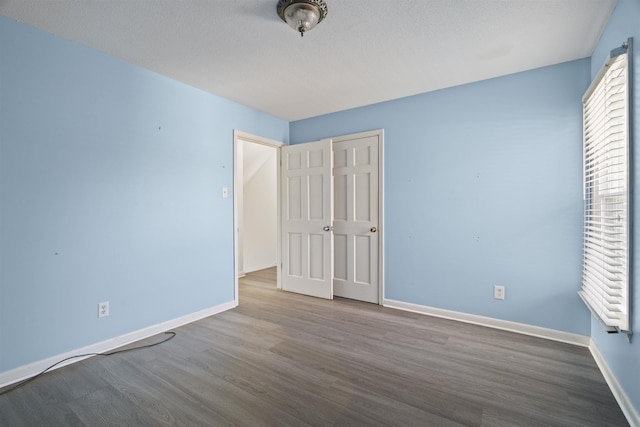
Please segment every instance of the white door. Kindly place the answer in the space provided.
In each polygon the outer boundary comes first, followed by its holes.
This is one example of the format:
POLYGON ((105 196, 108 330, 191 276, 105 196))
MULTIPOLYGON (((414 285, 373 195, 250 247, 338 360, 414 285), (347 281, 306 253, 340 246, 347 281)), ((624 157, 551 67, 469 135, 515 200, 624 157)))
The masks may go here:
POLYGON ((379 224, 379 134, 361 137, 355 135, 333 139, 334 211, 334 295, 379 304, 379 243, 380 239, 379 224))
POLYGON ((331 229, 332 223, 332 204, 333 198, 331 168, 332 155, 330 139, 315 142, 282 147, 281 157, 282 161, 281 175, 282 197, 282 286, 283 290, 329 299, 333 299, 333 246, 331 229))

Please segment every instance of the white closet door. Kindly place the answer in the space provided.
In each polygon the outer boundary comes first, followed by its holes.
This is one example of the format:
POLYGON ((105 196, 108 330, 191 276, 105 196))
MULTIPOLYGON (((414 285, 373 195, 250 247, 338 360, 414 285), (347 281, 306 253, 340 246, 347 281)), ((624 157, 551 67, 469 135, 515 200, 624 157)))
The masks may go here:
POLYGON ((282 286, 283 290, 329 299, 333 299, 333 261, 332 216, 333 204, 332 171, 332 149, 330 139, 321 141, 282 147, 282 192, 282 286))
POLYGON ((334 295, 374 303, 379 303, 379 213, 379 160, 379 136, 357 137, 353 139, 334 139, 333 147, 334 159, 334 279, 334 295))

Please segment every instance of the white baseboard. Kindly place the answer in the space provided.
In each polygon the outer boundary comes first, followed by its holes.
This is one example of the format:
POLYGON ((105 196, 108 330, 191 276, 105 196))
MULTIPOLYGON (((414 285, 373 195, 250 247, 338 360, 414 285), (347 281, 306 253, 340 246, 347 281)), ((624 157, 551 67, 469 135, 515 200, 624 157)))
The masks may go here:
POLYGON ((588 347, 590 342, 590 337, 546 328, 481 316, 426 306, 388 299, 384 299, 383 306, 396 309, 418 313, 436 317, 468 323, 523 334, 584 347, 588 347))
POLYGON ((264 270, 277 267, 277 264, 271 264, 273 265, 268 265, 260 267, 252 267, 248 269, 247 268, 244 272, 245 275, 248 274, 264 270))
MULTIPOLYGON (((225 303, 154 325, 116 337, 67 352, 22 366, 8 371, 0 372, 0 388, 29 378, 41 372, 58 361, 80 354, 97 353, 105 353, 117 348, 152 336, 166 331, 236 307, 238 304, 237 299, 229 302, 225 303)), ((88 357, 76 358, 64 362, 56 366, 55 369, 83 360, 88 357)))
POLYGON ((640 427, 640 416, 613 373, 610 369, 606 361, 600 352, 593 340, 590 340, 589 349, 608 385, 631 427, 640 427))

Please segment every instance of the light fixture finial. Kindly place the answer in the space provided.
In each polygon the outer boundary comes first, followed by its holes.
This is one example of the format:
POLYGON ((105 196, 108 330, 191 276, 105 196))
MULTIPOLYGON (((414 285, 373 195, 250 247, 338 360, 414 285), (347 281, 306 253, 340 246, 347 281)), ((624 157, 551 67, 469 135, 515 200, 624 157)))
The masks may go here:
POLYGON ((305 33, 313 28, 326 17, 328 10, 326 3, 322 0, 279 0, 276 8, 279 16, 284 21, 292 28, 300 33, 302 38, 305 33))

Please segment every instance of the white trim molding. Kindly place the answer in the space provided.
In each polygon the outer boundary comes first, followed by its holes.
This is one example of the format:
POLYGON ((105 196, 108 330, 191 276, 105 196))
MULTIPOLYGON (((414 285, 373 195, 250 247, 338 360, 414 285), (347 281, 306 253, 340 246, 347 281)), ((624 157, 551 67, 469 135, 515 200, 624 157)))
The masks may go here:
POLYGON ((448 310, 399 301, 387 299, 385 299, 383 305, 387 307, 452 320, 508 331, 570 344, 584 347, 588 347, 591 339, 587 336, 576 334, 535 326, 477 315, 470 314, 448 310))
MULTIPOLYGON (((8 371, 0 372, 0 388, 7 386, 32 377, 38 374, 55 363, 70 357, 81 354, 96 353, 104 353, 129 344, 155 335, 231 309, 237 307, 237 299, 229 302, 205 309, 135 331, 90 345, 67 352, 31 363, 8 371)), ((59 364, 53 370, 78 362, 92 356, 87 356, 71 359, 59 364)))
POLYGON ((598 366, 615 398, 631 427, 640 427, 640 416, 615 376, 609 367, 606 361, 593 340, 591 339, 588 347, 595 361, 598 366))

